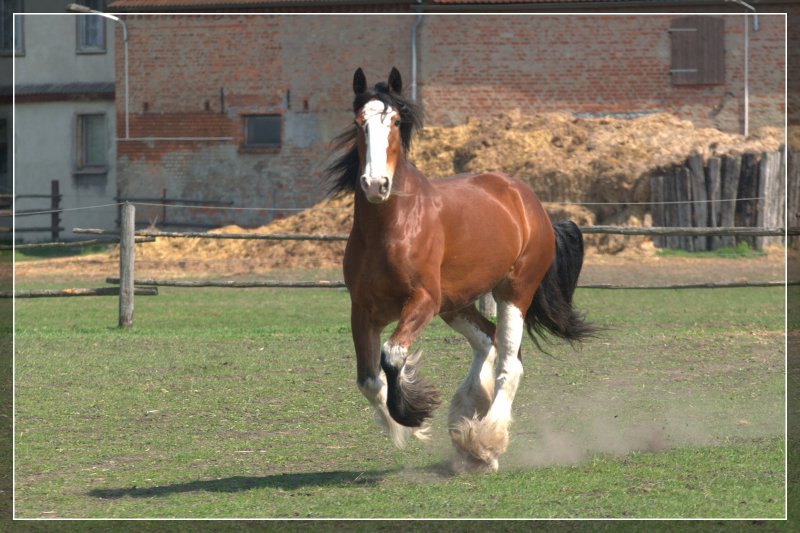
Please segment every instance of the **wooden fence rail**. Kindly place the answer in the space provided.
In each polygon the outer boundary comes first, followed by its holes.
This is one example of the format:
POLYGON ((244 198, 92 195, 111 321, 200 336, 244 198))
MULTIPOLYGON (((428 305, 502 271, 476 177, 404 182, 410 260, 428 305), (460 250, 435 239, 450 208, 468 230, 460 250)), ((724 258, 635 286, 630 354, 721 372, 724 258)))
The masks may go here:
POLYGON ((50 199, 50 203, 48 207, 37 210, 31 209, 13 211, 10 209, 5 209, 0 213, 0 217, 39 216, 49 215, 50 221, 50 226, 42 227, 17 227, 13 229, 10 227, 0 227, 0 233, 12 233, 13 230, 17 233, 28 232, 43 232, 47 231, 51 233, 51 240, 57 241, 61 232, 64 228, 60 227, 61 219, 60 215, 61 211, 61 201, 63 196, 60 192, 58 180, 51 180, 51 190, 50 194, 21 194, 9 198, 10 200, 29 199, 50 199))
MULTIPOLYGON (((325 280, 315 281, 277 281, 269 280, 247 281, 213 280, 192 281, 184 280, 164 280, 148 278, 134 280, 134 286, 162 286, 192 288, 203 287, 232 288, 346 288, 344 281, 329 281, 325 280)), ((106 279, 106 282, 112 284, 119 284, 119 278, 111 277, 106 279)))
MULTIPOLYGON (((104 287, 100 288, 73 288, 58 290, 45 289, 39 290, 4 291, 0 291, 0 298, 33 298, 56 297, 95 296, 118 296, 121 290, 117 287, 104 287)), ((158 295, 158 289, 155 287, 137 287, 134 293, 138 296, 153 296, 158 295)))
MULTIPOLYGON (((218 233, 196 232, 168 232, 144 230, 135 232, 135 236, 146 237, 181 238, 221 239, 248 240, 276 240, 283 241, 288 240, 311 241, 347 241, 348 235, 295 234, 267 234, 245 233, 218 233)), ((119 236, 119 232, 99 229, 93 229, 75 228, 72 233, 83 234, 89 234, 109 236, 119 236)))
MULTIPOLYGON (((119 243, 119 238, 102 238, 98 239, 91 239, 78 241, 50 242, 11 245, 0 245, 0 250, 21 250, 51 248, 75 248, 95 246, 100 246, 108 244, 115 244, 119 243)), ((155 242, 156 238, 140 237, 136 237, 135 243, 140 243, 155 242)))

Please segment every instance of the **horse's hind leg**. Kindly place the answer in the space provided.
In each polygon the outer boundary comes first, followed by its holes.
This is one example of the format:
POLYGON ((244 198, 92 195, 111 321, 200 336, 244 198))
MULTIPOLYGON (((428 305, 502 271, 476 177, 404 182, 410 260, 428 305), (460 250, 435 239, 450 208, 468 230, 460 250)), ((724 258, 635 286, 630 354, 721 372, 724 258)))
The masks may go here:
POLYGON ((471 456, 469 443, 464 440, 471 434, 467 429, 471 423, 485 416, 491 405, 494 394, 495 377, 494 366, 497 353, 494 344, 495 326, 479 312, 473 305, 457 312, 440 315, 448 324, 467 339, 473 351, 473 360, 467 376, 457 390, 451 402, 448 420, 448 425, 453 443, 461 455, 468 460, 471 456))
POLYGON ((524 315, 522 310, 511 302, 500 299, 498 303, 498 321, 496 335, 497 362, 493 396, 490 406, 483 417, 462 418, 455 426, 451 426, 451 434, 454 443, 466 460, 465 469, 481 471, 496 471, 498 467, 498 457, 506 451, 508 443, 508 428, 511 422, 511 408, 523 371, 521 362, 518 357, 524 326, 524 315))

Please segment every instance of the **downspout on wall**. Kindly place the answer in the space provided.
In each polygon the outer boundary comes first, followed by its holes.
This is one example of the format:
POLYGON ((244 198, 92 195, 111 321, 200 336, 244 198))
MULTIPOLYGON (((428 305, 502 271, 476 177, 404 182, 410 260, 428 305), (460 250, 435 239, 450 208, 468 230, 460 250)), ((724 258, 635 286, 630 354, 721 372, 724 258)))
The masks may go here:
MULTIPOLYGON (((749 33, 750 15, 749 13, 744 16, 744 70, 743 74, 744 78, 743 113, 743 134, 746 138, 749 134, 749 33)), ((758 31, 759 27, 758 15, 756 9, 751 5, 742 0, 726 0, 727 2, 736 4, 748 9, 754 13, 753 27, 754 31, 758 31)))
POLYGON ((418 0, 417 11, 418 13, 411 30, 411 98, 413 102, 417 102, 417 82, 418 78, 417 57, 417 51, 418 29, 422 22, 423 16, 420 11, 421 11, 420 0, 418 0))

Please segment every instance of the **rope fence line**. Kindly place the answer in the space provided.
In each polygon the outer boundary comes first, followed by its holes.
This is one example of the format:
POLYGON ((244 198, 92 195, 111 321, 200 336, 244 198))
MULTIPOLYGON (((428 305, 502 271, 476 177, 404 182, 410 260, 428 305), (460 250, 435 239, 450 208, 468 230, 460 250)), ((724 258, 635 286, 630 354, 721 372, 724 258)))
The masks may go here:
MULTIPOLYGON (((315 281, 283 281, 271 280, 249 281, 244 282, 225 280, 204 280, 200 281, 178 280, 165 280, 149 278, 134 279, 135 287, 170 287, 193 288, 203 287, 226 288, 346 288, 345 282, 340 280, 334 281, 323 280, 315 281)), ((705 289, 759 287, 780 287, 800 285, 800 280, 790 280, 788 281, 730 282, 707 282, 661 285, 630 285, 608 284, 579 284, 577 288, 590 289, 606 289, 615 290, 624 289, 647 290, 682 289, 705 289)), ((110 284, 119 284, 120 279, 115 277, 106 278, 106 282, 110 284)))
MULTIPOLYGON (((238 207, 226 205, 199 205, 192 203, 173 203, 132 201, 71 208, 65 208, 50 210, 42 210, 19 212, 15 213, 9 210, 0 210, 0 217, 10 217, 33 216, 121 206, 127 203, 138 206, 166 208, 175 208, 236 211, 243 212, 251 211, 264 212, 301 212, 311 209, 337 211, 349 209, 349 207, 322 207, 318 206, 300 207, 238 207)), ((746 198, 690 200, 647 202, 582 202, 560 201, 542 201, 542 205, 609 206, 663 205, 698 204, 708 204, 753 201, 766 201, 768 197, 750 197, 746 198)), ((785 194, 773 198, 786 199, 785 194)))
MULTIPOLYGON (((700 228, 692 227, 648 227, 604 226, 580 226, 581 231, 586 234, 607 234, 649 236, 706 236, 710 235, 733 236, 771 236, 800 235, 800 227, 781 228, 735 227, 700 228)), ((270 240, 333 241, 346 241, 349 236, 344 234, 332 235, 310 234, 269 234, 247 233, 215 233, 193 232, 167 232, 147 230, 134 232, 137 237, 187 238, 198 239, 270 240)), ((99 229, 92 229, 74 228, 72 233, 114 236, 119 236, 118 232, 99 229)))
MULTIPOLYGON (((700 228, 692 227, 638 227, 597 225, 599 226, 580 226, 581 231, 585 234, 608 234, 638 236, 722 236, 779 237, 800 235, 800 227, 779 228, 735 227, 700 228)), ((347 241, 349 235, 298 234, 216 233, 194 232, 168 232, 148 230, 135 231, 136 243, 154 242, 158 237, 168 238, 217 239, 242 240, 299 241, 340 242, 347 241)), ((119 242, 120 233, 115 231, 89 228, 73 228, 72 233, 98 235, 105 238, 68 242, 36 243, 17 245, 0 245, 0 250, 19 250, 43 248, 74 248, 107 244, 115 244, 119 242)))

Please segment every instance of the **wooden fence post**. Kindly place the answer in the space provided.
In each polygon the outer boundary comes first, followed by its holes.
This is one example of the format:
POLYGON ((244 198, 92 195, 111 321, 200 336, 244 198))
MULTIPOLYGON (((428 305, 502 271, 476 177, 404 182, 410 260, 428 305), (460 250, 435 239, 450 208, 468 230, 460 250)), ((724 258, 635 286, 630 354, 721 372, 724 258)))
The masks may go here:
MULTIPOLYGON (((736 204, 741 168, 741 156, 725 156, 722 160, 721 192, 720 219, 720 227, 731 227, 735 226, 735 216, 736 204)), ((736 244, 736 237, 730 236, 723 236, 720 244, 724 247, 734 247, 736 244)))
MULTIPOLYGON (((738 195, 738 199, 751 198, 755 198, 759 196, 759 168, 758 159, 755 153, 745 153, 742 157, 738 195)), ((735 210, 735 223, 737 226, 750 227, 757 225, 757 213, 759 209, 759 202, 756 200, 739 200, 735 210)), ((745 242, 749 244, 751 248, 756 248, 756 237, 738 237, 737 242, 745 242)))
MULTIPOLYGON (((664 177, 660 175, 651 176, 650 186, 651 190, 650 199, 651 197, 652 225, 658 227, 666 226, 665 219, 665 210, 663 190, 664 177)), ((653 240, 655 247, 664 248, 666 245, 666 237, 660 236, 654 236, 653 240)))
MULTIPOLYGON (((788 210, 786 214, 786 226, 797 226, 800 221, 800 152, 791 150, 786 146, 787 170, 788 200, 788 210)), ((800 237, 795 236, 789 238, 789 245, 796 248, 800 245, 800 237)))
POLYGON ((135 209, 133 205, 127 202, 122 206, 121 215, 120 240, 120 263, 119 270, 120 278, 119 301, 119 328, 133 326, 134 304, 134 243, 135 221, 135 209))
MULTIPOLYGON (((692 187, 692 222, 694 227, 706 227, 708 219, 708 200, 704 166, 702 157, 698 155, 692 155, 687 160, 691 175, 692 187)), ((694 237, 694 251, 703 251, 707 249, 707 238, 704 236, 694 237)))
POLYGON ((60 204, 61 197, 59 189, 59 180, 51 180, 51 203, 50 207, 51 211, 51 238, 53 242, 59 241, 60 213, 59 214, 60 204))
MULTIPOLYGON (((708 161, 706 182, 707 180, 709 207, 709 227, 715 228, 720 226, 720 219, 719 215, 720 211, 721 188, 720 184, 721 166, 721 160, 717 157, 711 157, 708 161)), ((719 236, 710 236, 709 249, 714 250, 720 247, 721 240, 719 236)))
MULTIPOLYGON (((665 203, 664 208, 664 226, 673 227, 680 226, 678 212, 677 180, 674 172, 668 172, 664 177, 662 183, 663 189, 662 198, 665 203)), ((677 236, 666 236, 664 242, 666 247, 672 249, 678 249, 681 245, 681 237, 677 236)))
MULTIPOLYGON (((676 201, 682 202, 677 204, 678 212, 678 222, 676 225, 680 227, 692 227, 692 205, 690 202, 692 198, 692 186, 690 172, 686 166, 679 165, 674 168, 675 173, 676 201)), ((694 251, 694 241, 692 237, 679 237, 680 247, 687 251, 694 251)))
MULTIPOLYGON (((783 186, 783 178, 781 170, 783 165, 781 152, 762 153, 759 165, 759 185, 758 189, 759 197, 764 198, 758 202, 760 208, 757 214, 757 226, 762 227, 776 226, 784 224, 784 214, 785 190, 783 186)), ((756 248, 761 249, 766 244, 782 242, 780 238, 756 237, 756 248)))

